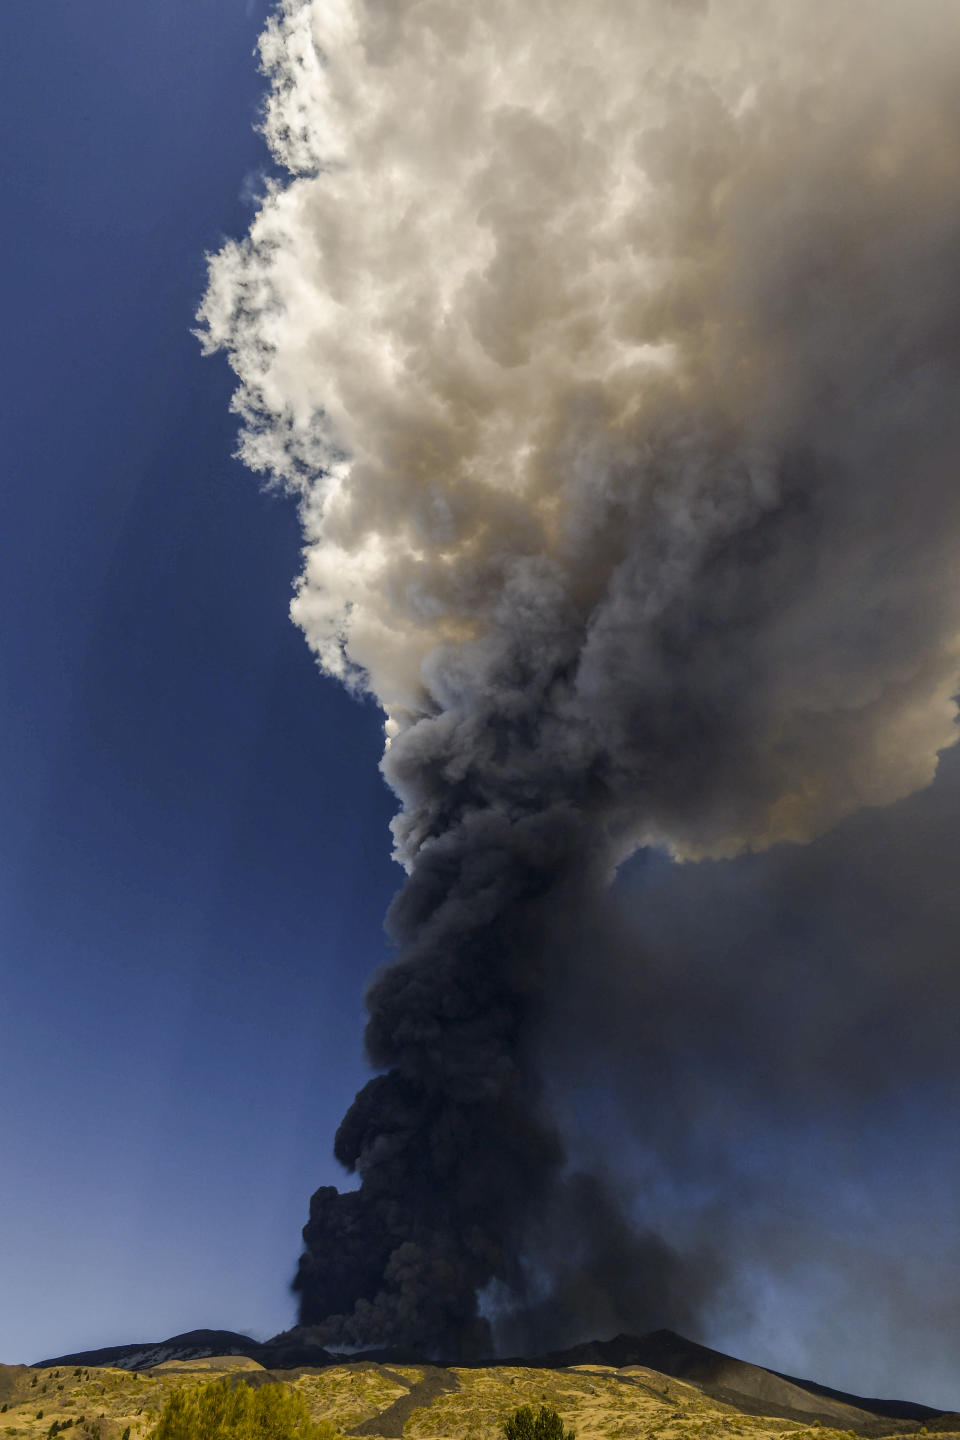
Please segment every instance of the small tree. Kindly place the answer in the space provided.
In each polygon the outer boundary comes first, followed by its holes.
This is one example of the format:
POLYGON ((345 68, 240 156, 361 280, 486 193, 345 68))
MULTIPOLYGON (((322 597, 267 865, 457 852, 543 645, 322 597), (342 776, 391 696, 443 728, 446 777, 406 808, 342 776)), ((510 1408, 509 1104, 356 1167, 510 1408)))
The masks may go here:
POLYGON ((575 1432, 571 1429, 565 1431, 562 1419, 557 1411, 542 1405, 536 1413, 528 1406, 521 1406, 503 1423, 504 1440, 575 1440, 575 1432))
POLYGON ((233 1386, 227 1378, 206 1385, 191 1394, 183 1389, 174 1390, 168 1398, 150 1440, 334 1440, 335 1431, 328 1422, 313 1422, 301 1393, 281 1384, 266 1383, 254 1390, 244 1381, 233 1386))

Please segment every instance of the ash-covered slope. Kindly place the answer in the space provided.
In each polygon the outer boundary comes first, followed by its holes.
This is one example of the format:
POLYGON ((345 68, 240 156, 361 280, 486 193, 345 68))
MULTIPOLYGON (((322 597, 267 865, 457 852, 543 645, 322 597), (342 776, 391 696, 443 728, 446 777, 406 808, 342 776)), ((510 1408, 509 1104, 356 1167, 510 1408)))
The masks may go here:
POLYGON ((220 1330, 199 1329, 159 1341, 133 1343, 62 1355, 34 1363, 34 1369, 66 1365, 81 1365, 89 1367, 111 1367, 136 1371, 145 1370, 169 1361, 186 1361, 217 1356, 241 1356, 256 1360, 266 1368, 287 1369, 302 1366, 320 1367, 336 1363, 338 1358, 319 1344, 308 1327, 299 1327, 262 1343, 240 1333, 220 1330))
POLYGON ((134 1371, 143 1370, 171 1360, 189 1360, 221 1355, 235 1355, 258 1359, 262 1346, 247 1336, 234 1332, 219 1330, 199 1329, 156 1342, 145 1342, 107 1347, 64 1355, 34 1363, 32 1368, 38 1369, 64 1365, 95 1367, 112 1367, 134 1371))

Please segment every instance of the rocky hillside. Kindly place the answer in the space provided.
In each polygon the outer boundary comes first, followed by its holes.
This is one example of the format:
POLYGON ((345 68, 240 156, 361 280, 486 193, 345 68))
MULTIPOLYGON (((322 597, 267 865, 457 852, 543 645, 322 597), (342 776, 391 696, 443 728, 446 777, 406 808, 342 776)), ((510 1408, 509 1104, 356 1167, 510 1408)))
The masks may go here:
MULTIPOLYGON (((693 1344, 667 1332, 594 1344, 535 1362, 523 1361, 485 1366, 446 1366, 377 1357, 271 1369, 252 1354, 201 1354, 204 1334, 269 1356, 269 1348, 226 1332, 194 1332, 167 1341, 69 1357, 39 1366, 0 1367, 0 1440, 145 1440, 172 1387, 204 1385, 219 1371, 255 1385, 277 1379, 301 1391, 314 1418, 330 1420, 340 1434, 410 1440, 500 1440, 502 1420, 520 1404, 551 1405, 582 1440, 791 1440, 850 1440, 851 1436, 945 1435, 957 1440, 960 1418, 906 1402, 863 1400, 774 1373, 693 1344)), ((278 1337, 274 1355, 310 1348, 308 1335, 278 1337)))

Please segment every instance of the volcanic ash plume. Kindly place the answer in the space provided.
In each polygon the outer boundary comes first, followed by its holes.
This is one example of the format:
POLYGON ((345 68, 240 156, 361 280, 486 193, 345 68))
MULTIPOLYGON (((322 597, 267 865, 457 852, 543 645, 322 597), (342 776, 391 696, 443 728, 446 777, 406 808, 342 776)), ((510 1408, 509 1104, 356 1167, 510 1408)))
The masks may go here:
POLYGON ((370 990, 367 1052, 377 1072, 341 1123, 335 1154, 362 1181, 357 1192, 315 1194, 300 1271, 301 1317, 333 1344, 403 1342, 448 1355, 490 1347, 480 1296, 520 1315, 549 1313, 563 1264, 604 1291, 612 1324, 682 1323, 698 1297, 687 1266, 652 1237, 632 1236, 616 1288, 608 1253, 612 1199, 586 1176, 564 1178, 564 1147, 543 1107, 530 1048, 565 918, 592 904, 626 855, 648 845, 688 861, 810 839, 862 806, 886 804, 929 783, 953 728, 960 653, 960 589, 957 585, 960 323, 955 257, 960 253, 960 11, 953 0, 833 0, 589 0, 285 0, 260 42, 270 89, 264 132, 288 180, 271 185, 247 238, 214 256, 201 316, 207 346, 225 349, 238 376, 243 457, 300 498, 306 558, 292 612, 327 673, 376 698, 386 715, 385 775, 399 797, 395 851, 409 875, 387 921, 400 955, 370 990))

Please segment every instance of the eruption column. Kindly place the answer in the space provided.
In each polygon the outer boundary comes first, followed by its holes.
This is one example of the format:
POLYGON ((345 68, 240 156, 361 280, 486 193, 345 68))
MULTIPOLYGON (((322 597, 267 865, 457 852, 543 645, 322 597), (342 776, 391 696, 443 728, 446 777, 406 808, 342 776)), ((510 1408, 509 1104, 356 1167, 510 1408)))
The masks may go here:
MULTIPOLYGON (((328 674, 376 697, 386 716, 385 776, 399 797, 395 853, 409 874, 387 921, 399 956, 370 989, 367 1051, 377 1074, 359 1094, 337 1133, 336 1156, 362 1179, 357 1192, 315 1194, 299 1276, 301 1316, 333 1344, 407 1343, 443 1355, 480 1353, 492 1343, 477 1297, 489 1291, 533 1324, 569 1256, 588 1290, 594 1275, 616 1325, 684 1324, 699 1295, 689 1267, 652 1236, 630 1236, 598 1181, 566 1175, 562 1140, 545 1109, 531 1047, 565 917, 587 911, 627 854, 653 844, 686 861, 811 839, 860 806, 886 804, 927 784, 955 731, 960 595, 957 582, 960 312, 955 274, 960 232, 960 12, 951 0, 841 0, 827 8, 796 0, 489 1, 469 7, 456 0, 285 0, 260 41, 270 89, 264 132, 288 179, 270 186, 247 238, 215 255, 200 317, 206 346, 225 349, 238 376, 243 457, 299 497, 306 548, 293 614, 328 674), (616 1231, 625 1258, 614 1283, 603 1239, 616 1231)), ((576 1321, 556 1299, 547 1344, 576 1321)))

